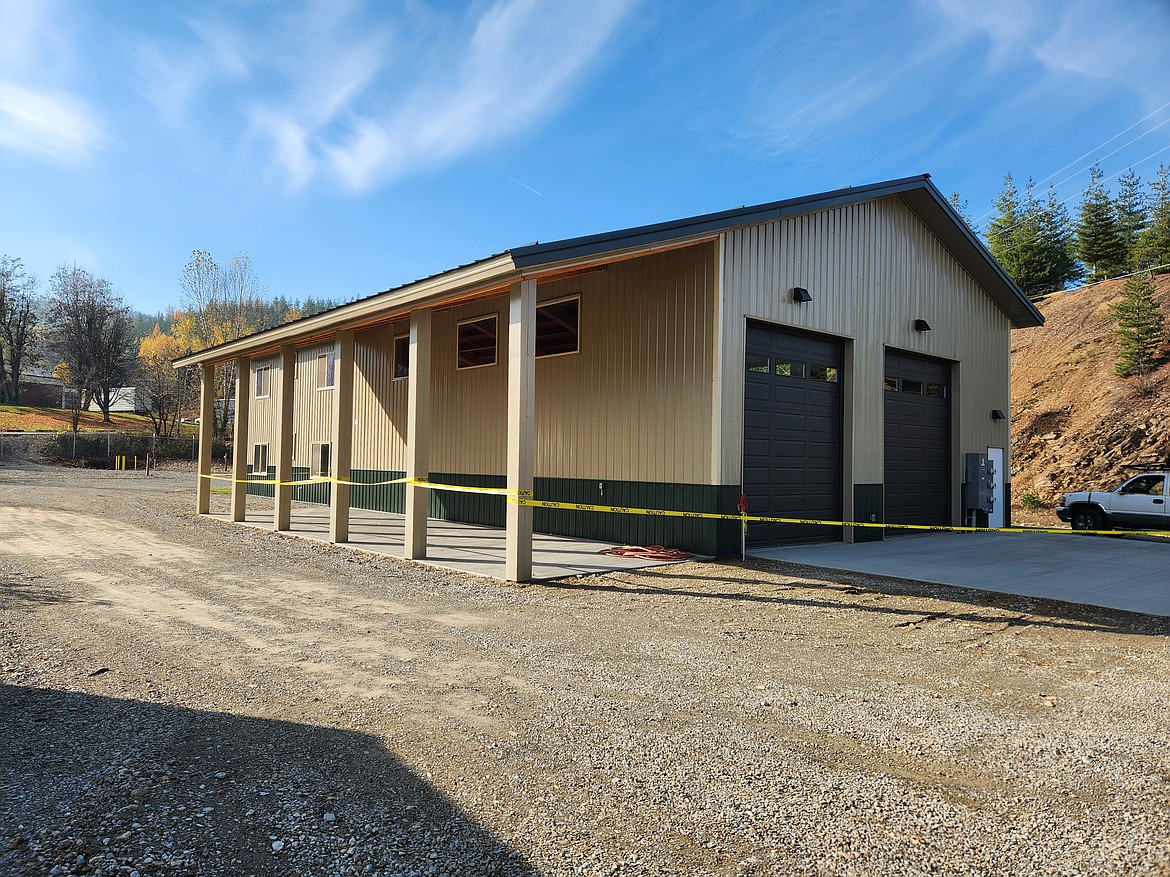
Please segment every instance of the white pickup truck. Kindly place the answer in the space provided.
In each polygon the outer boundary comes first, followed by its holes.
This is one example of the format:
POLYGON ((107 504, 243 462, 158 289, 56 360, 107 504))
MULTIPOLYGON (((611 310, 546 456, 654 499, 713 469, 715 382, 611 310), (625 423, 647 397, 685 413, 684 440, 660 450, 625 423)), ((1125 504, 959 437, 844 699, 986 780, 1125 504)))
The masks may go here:
POLYGON ((1150 530, 1170 529, 1170 472, 1146 472, 1128 479, 1111 491, 1085 491, 1063 494, 1055 511, 1060 520, 1070 524, 1073 530, 1101 530, 1115 528, 1150 530))

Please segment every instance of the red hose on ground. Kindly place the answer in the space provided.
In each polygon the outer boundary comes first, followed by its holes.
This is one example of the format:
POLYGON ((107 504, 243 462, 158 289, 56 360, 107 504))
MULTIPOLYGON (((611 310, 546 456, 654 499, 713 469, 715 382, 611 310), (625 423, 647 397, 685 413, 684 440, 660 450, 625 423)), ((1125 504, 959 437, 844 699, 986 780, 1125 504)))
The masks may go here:
POLYGON ((685 560, 693 557, 693 553, 681 550, 666 548, 662 546, 654 545, 650 546, 625 546, 603 549, 598 553, 607 555, 640 559, 669 561, 670 560, 685 560))

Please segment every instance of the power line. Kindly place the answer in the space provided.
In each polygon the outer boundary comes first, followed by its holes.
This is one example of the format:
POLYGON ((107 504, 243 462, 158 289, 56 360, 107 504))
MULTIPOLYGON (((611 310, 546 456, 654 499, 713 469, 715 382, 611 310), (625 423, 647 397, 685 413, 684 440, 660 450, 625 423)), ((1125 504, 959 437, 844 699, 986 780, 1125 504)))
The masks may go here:
MULTIPOLYGON (((1122 136, 1169 107, 1170 107, 1170 101, 1163 105, 1149 114, 1121 131, 1118 132, 1097 146, 1037 182, 1037 185, 1044 183, 1086 158, 1093 154, 1100 149, 1122 136)), ((974 223, 979 223, 984 219, 993 214, 995 210, 991 210, 986 213, 976 218, 974 223)), ((1077 173, 1079 173, 1091 165, 1087 165, 1079 169, 1077 173)), ((1167 122, 1163 122, 1158 127, 1167 122)))

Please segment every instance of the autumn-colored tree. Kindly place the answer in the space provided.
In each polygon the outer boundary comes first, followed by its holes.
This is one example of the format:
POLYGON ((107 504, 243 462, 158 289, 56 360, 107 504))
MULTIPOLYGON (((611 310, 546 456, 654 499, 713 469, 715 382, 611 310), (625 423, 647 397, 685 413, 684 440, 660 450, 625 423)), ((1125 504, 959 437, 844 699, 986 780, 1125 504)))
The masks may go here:
POLYGON ((170 334, 163 333, 157 324, 150 336, 142 339, 139 346, 137 373, 138 386, 145 396, 149 406, 147 414, 153 424, 156 435, 174 435, 181 413, 193 406, 192 391, 195 384, 190 368, 174 369, 172 361, 190 350, 181 341, 170 334))

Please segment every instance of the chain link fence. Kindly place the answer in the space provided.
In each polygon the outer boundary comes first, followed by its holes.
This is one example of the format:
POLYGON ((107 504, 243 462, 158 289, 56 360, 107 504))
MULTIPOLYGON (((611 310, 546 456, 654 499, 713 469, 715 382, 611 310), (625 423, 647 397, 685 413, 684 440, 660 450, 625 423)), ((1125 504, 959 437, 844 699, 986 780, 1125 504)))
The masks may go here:
MULTIPOLYGON (((152 465, 159 463, 188 463, 196 461, 198 456, 198 436, 169 437, 140 433, 111 431, 93 432, 71 432, 0 432, 0 464, 26 462, 71 463, 91 468, 140 468, 145 466, 148 454, 152 457, 152 465)), ((226 459, 227 445, 221 438, 213 441, 212 460, 220 464, 226 459)))

